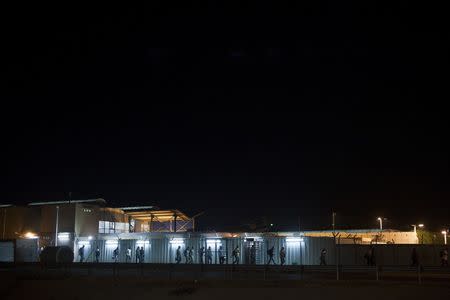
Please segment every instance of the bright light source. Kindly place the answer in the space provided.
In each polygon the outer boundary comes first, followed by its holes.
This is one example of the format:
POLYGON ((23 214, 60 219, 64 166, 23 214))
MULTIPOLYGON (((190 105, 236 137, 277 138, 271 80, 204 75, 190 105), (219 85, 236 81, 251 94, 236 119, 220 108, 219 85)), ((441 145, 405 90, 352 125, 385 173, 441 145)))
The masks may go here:
POLYGON ((136 245, 140 247, 145 246, 149 246, 150 244, 151 243, 147 240, 138 240, 137 242, 136 240, 136 245))
POLYGON ((380 217, 378 217, 377 220, 380 221, 383 219, 380 217))
POLYGON ((70 239, 70 233, 58 233, 58 240, 65 241, 69 241, 70 239))
POLYGON ((25 238, 30 239, 34 239, 39 238, 37 237, 39 236, 34 233, 30 232, 26 232, 24 235, 25 238))
POLYGON ((111 247, 117 247, 118 245, 118 240, 106 240, 106 246, 111 247))
POLYGON ((222 243, 220 239, 207 239, 206 243, 207 245, 207 247, 215 247, 217 244, 217 248, 218 247, 222 246, 222 243))
POLYGON ((94 237, 90 236, 89 235, 88 240, 92 240, 93 238, 94 237))
POLYGON ((441 233, 444 235, 448 234, 447 233, 447 231, 442 231, 441 233))
POLYGON ((172 238, 174 239, 170 240, 170 244, 175 245, 183 245, 184 243, 184 239, 182 238, 172 238))
POLYGON ((303 242, 303 238, 299 237, 287 237, 286 240, 287 243, 294 243, 303 242))
POLYGON ((275 224, 271 223, 270 226, 273 226, 275 224))
POLYGON ((90 242, 88 241, 78 241, 78 245, 81 246, 90 246, 90 242))

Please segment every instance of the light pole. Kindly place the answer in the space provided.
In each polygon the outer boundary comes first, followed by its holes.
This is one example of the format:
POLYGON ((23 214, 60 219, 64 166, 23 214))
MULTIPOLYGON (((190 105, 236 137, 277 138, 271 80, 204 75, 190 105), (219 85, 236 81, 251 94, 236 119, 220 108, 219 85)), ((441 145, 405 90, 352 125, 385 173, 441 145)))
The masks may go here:
POLYGON ((447 230, 443 230, 441 233, 443 234, 444 238, 444 244, 447 245, 447 230))
POLYGON ((59 216, 59 206, 56 206, 56 217, 55 234, 55 246, 57 246, 58 240, 58 232, 59 216))
POLYGON ((383 224, 382 217, 378 217, 377 220, 379 221, 380 225, 380 231, 384 230, 383 229, 383 224))

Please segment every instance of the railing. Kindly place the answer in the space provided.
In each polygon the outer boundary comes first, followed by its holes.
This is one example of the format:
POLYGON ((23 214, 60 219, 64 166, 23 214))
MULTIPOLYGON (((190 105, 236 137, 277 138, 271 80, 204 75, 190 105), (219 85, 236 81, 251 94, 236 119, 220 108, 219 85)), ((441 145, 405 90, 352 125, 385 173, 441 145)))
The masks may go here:
POLYGON ((324 281, 344 280, 349 281, 402 281, 422 283, 425 281, 434 282, 450 281, 450 268, 446 267, 424 266, 373 266, 329 265, 325 266, 311 265, 284 266, 274 265, 254 265, 180 264, 146 264, 124 263, 74 263, 63 265, 44 266, 38 263, 0 263, 0 272, 10 272, 22 275, 39 276, 44 277, 48 276, 55 277, 85 276, 108 277, 136 277, 164 279, 192 279, 251 280, 302 280, 313 281, 317 280, 324 281))

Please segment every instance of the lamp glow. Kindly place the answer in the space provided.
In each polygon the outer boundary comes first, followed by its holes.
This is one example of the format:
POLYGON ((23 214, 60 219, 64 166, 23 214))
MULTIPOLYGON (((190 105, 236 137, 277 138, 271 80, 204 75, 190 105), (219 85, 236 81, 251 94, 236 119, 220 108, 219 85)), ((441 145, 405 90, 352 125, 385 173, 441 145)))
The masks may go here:
POLYGON ((174 239, 170 240, 170 244, 175 245, 183 245, 184 243, 184 239, 182 238, 172 238, 174 239))
POLYGON ((70 239, 70 234, 68 233, 58 233, 58 240, 63 241, 69 241, 70 239))
POLYGON ((34 239, 39 238, 37 237, 39 236, 34 233, 30 232, 26 232, 24 235, 25 238, 30 239, 34 239))
POLYGON ((299 237, 287 237, 286 240, 287 243, 296 243, 303 242, 303 238, 299 237))

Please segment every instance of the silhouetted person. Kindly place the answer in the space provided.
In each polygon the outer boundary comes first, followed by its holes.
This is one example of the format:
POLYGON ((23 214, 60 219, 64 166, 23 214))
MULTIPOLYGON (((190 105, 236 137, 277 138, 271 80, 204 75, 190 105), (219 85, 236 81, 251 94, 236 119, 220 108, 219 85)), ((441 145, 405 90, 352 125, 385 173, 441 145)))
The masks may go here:
POLYGON ((185 259, 185 264, 188 264, 189 260, 188 254, 189 252, 189 247, 186 247, 183 252, 183 255, 185 259))
POLYGON ((324 247, 321 251, 320 256, 320 265, 327 265, 326 261, 326 257, 327 251, 324 247))
POLYGON ((84 253, 85 245, 83 245, 83 246, 79 248, 78 253, 80 261, 81 262, 85 261, 84 260, 84 253))
POLYGON ((412 249, 411 256, 411 262, 412 262, 411 266, 413 266, 417 267, 419 264, 419 259, 417 251, 415 247, 412 249))
POLYGON ((128 247, 126 251, 126 263, 131 262, 132 256, 132 252, 131 248, 128 247))
POLYGON ((202 246, 199 250, 199 260, 200 264, 203 264, 203 258, 205 254, 205 248, 203 247, 202 246))
POLYGON ((282 267, 285 263, 286 257, 286 252, 284 247, 281 247, 279 254, 280 259, 280 263, 282 267))
POLYGON ((237 247, 232 251, 233 261, 233 265, 235 264, 239 264, 240 256, 240 251, 239 246, 235 246, 237 247))
POLYGON ((209 246, 206 252, 206 264, 212 264, 212 251, 210 246, 209 246))
POLYGON ((271 262, 273 262, 273 264, 276 264, 274 260, 274 246, 272 246, 268 251, 267 249, 267 254, 269 258, 267 265, 270 265, 271 262))
POLYGON ((191 246, 188 252, 188 256, 189 264, 192 264, 193 262, 193 254, 194 248, 195 247, 191 246))
POLYGON ((95 253, 95 262, 98 263, 99 263, 100 253, 101 253, 99 248, 97 246, 95 253))
POLYGON ((118 262, 119 256, 119 247, 117 247, 113 252, 113 258, 114 262, 118 262))
POLYGON ((250 264, 256 264, 256 251, 255 244, 252 244, 252 245, 250 249, 250 264))
POLYGON ((178 247, 176 251, 176 255, 175 260, 178 265, 181 261, 182 260, 181 255, 181 246, 178 246, 178 247))
POLYGON ((140 247, 138 246, 135 251, 135 259, 136 263, 140 263, 141 262, 140 257, 140 247))
POLYGON ((371 248, 370 264, 371 266, 375 266, 376 264, 376 260, 375 249, 372 245, 371 248))
POLYGON ((141 246, 139 255, 140 257, 140 263, 144 263, 145 261, 145 250, 143 246, 141 246))
POLYGON ((441 261, 441 266, 449 266, 448 261, 448 250, 447 248, 442 250, 441 251, 440 255, 441 261))
POLYGON ((225 258, 225 253, 222 246, 220 246, 218 251, 219 259, 219 264, 224 264, 225 262, 226 256, 225 258))

